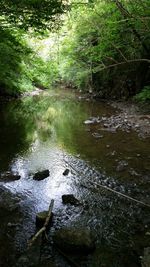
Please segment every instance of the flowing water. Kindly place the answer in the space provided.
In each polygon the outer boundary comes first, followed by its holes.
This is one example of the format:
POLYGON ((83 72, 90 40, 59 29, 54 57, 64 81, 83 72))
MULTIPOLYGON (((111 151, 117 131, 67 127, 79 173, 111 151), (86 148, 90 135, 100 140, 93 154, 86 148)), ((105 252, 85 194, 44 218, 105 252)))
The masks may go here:
MULTIPOLYGON (((6 187, 6 200, 1 199, 0 210, 1 221, 0 230, 0 267, 11 267, 15 265, 19 257, 25 253, 27 241, 35 232, 35 217, 37 212, 47 210, 51 199, 55 199, 53 223, 50 232, 49 240, 57 229, 67 226, 89 228, 93 231, 96 241, 96 249, 92 254, 72 256, 74 260, 80 267, 97 267, 101 266, 112 267, 140 266, 140 260, 144 247, 148 246, 150 225, 149 208, 111 192, 98 185, 102 185, 149 204, 149 173, 150 169, 149 138, 140 138, 137 133, 133 131, 127 132, 119 130, 115 132, 107 131, 100 127, 99 123, 91 124, 83 123, 91 117, 107 117, 120 112, 105 103, 82 99, 77 97, 71 92, 57 90, 49 95, 41 95, 31 96, 5 103, 1 103, 0 108, 0 166, 2 193, 6 187), (80 200, 81 206, 63 205, 62 200, 62 195, 70 193, 80 200), (33 174, 44 169, 49 169, 50 173, 49 177, 40 181, 33 180, 33 174), (6 181, 4 178, 7 171, 20 175, 21 179, 14 181, 6 181), (7 199, 13 204, 13 199, 17 198, 19 205, 19 211, 6 203, 7 199), (70 170, 68 175, 64 177, 63 173, 66 168, 70 170), (125 166, 118 171, 117 166, 123 162, 125 166)), ((73 266, 54 250, 51 240, 40 252, 40 260, 49 259, 59 266, 73 266)), ((31 262, 21 266, 30 266, 32 259, 31 254, 31 262)))

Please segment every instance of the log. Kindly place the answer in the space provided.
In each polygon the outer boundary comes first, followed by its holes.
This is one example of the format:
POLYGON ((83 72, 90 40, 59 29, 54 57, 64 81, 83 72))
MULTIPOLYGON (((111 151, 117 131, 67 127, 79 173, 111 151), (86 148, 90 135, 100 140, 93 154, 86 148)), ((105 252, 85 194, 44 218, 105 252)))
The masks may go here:
POLYGON ((48 215, 47 216, 44 224, 42 228, 33 236, 31 240, 29 240, 28 244, 28 248, 30 248, 38 237, 43 233, 46 232, 47 227, 49 223, 51 217, 52 211, 54 204, 54 199, 52 199, 50 203, 48 211, 48 215))

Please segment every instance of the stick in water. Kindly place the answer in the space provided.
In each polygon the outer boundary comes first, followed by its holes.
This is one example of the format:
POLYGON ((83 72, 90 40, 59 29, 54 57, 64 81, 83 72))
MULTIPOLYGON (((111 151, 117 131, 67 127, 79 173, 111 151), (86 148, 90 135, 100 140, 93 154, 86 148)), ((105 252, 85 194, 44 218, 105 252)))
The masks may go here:
POLYGON ((48 212, 45 222, 43 226, 32 238, 28 243, 28 247, 31 247, 32 245, 39 236, 44 232, 45 232, 48 225, 51 217, 52 211, 54 204, 54 199, 52 199, 50 203, 48 212))

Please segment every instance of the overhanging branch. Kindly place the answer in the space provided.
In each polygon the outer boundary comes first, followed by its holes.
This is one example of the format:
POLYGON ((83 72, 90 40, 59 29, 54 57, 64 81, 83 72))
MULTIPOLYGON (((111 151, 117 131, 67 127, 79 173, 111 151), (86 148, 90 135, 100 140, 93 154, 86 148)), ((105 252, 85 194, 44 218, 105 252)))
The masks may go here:
POLYGON ((135 59, 131 60, 127 60, 122 62, 120 62, 106 66, 106 65, 103 67, 95 67, 93 70, 94 73, 100 71, 111 68, 116 67, 118 66, 127 64, 137 62, 146 62, 150 64, 150 60, 148 59, 135 59))

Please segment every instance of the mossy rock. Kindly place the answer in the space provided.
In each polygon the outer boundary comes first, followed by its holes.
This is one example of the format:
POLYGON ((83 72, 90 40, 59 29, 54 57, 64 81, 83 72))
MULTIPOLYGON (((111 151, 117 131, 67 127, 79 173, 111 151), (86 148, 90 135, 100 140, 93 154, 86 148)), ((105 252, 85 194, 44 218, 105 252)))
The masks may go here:
POLYGON ((78 253, 82 252, 83 253, 87 253, 85 254, 92 252, 95 248, 95 240, 93 236, 93 235, 89 229, 71 228, 64 228, 59 230, 55 233, 53 238, 54 242, 61 250, 69 252, 78 253))

